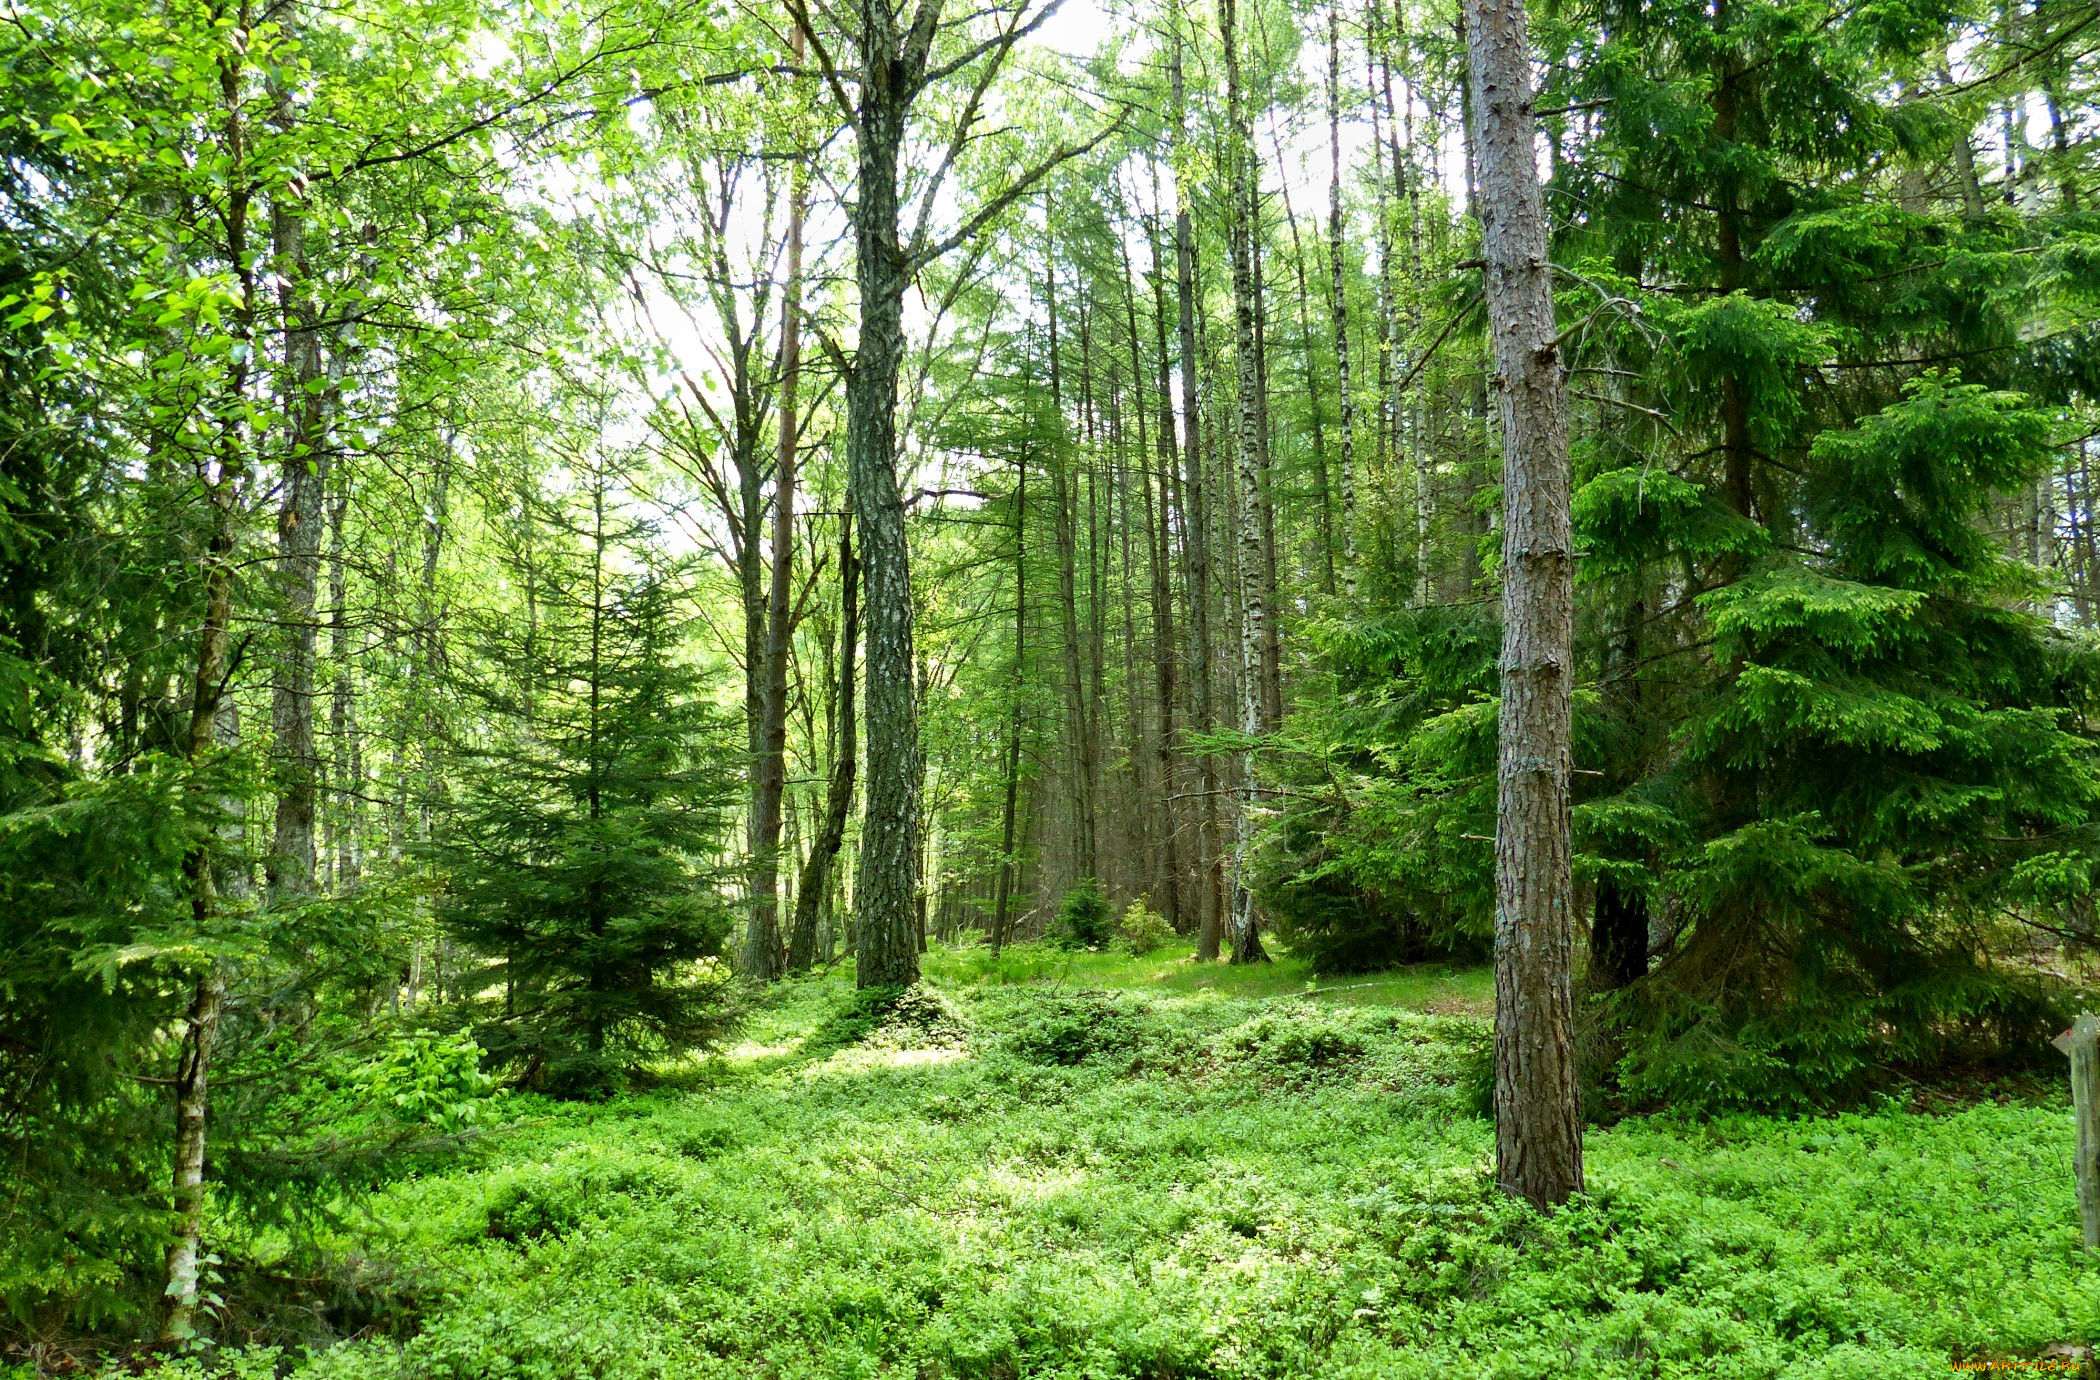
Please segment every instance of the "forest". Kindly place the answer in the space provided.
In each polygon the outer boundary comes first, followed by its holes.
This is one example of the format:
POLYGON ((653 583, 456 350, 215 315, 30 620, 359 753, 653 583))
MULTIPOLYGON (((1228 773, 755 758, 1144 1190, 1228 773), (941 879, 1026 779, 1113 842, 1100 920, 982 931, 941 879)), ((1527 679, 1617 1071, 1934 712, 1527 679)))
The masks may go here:
POLYGON ((153 1373, 179 1380, 777 1377, 954 1380, 1901 1378, 1964 1369, 2100 1375, 2100 1055, 2050 1047, 2100 994, 2100 7, 2087 0, 1191 0, 0 0, 0 1378, 153 1373))

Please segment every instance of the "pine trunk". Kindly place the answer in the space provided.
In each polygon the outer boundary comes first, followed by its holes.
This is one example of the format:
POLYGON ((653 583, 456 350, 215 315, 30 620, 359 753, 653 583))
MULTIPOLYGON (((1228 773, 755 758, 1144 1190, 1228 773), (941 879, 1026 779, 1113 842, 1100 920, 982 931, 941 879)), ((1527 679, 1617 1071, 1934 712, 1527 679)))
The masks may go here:
POLYGON ((1571 927, 1570 812, 1573 551, 1569 511, 1568 422, 1556 331, 1543 197, 1537 176, 1530 47, 1524 0, 1466 0, 1467 40, 1489 319, 1502 420, 1505 502, 1495 939, 1497 1179, 1504 1190, 1541 1208, 1565 1202, 1583 1183, 1570 972, 1571 927))
POLYGON ((913 602, 904 507, 896 470, 895 402, 904 347, 903 300, 911 275, 900 246, 898 162, 904 123, 904 93, 891 89, 897 79, 887 40, 871 36, 859 123, 857 195, 853 204, 860 331, 848 383, 847 447, 850 490, 861 530, 862 573, 866 583, 865 634, 867 777, 854 901, 857 933, 856 974, 859 987, 911 985, 919 974, 915 899, 918 892, 920 751, 916 697, 913 602))

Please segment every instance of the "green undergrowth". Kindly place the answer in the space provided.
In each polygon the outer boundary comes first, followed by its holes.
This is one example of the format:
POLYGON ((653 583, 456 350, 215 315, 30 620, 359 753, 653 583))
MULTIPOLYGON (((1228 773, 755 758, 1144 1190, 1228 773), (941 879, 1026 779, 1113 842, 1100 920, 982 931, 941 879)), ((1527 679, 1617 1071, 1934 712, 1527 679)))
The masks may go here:
POLYGON ((1284 966, 1255 973, 1029 947, 929 955, 929 983, 909 994, 854 995, 844 974, 789 983, 748 1015, 742 1043, 661 1090, 595 1106, 543 1104, 480 1163, 403 1185, 382 1201, 364 1249, 419 1261, 445 1282, 411 1339, 341 1344, 302 1362, 310 1380, 392 1377, 777 1377, 781 1380, 1261 1377, 1912 1377, 1948 1371, 1950 1360, 2033 1357, 2100 1332, 2100 1272, 2081 1254, 2070 1173, 2071 1117, 2064 1103, 1979 1100, 1928 1116, 1897 1107, 1819 1119, 1629 1120, 1587 1133, 1589 1196, 1549 1219, 1508 1201, 1491 1185, 1492 1133, 1468 1091, 1488 1053, 1480 974, 1424 972, 1310 997, 1284 966))

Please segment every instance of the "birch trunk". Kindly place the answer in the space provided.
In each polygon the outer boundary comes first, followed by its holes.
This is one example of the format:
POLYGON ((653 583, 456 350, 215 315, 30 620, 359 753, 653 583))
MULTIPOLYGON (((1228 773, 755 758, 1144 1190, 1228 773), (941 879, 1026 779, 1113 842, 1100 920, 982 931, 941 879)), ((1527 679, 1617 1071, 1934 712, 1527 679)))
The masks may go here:
POLYGON ((1235 824, 1231 959, 1236 963, 1263 959, 1255 909, 1248 881, 1256 806, 1253 740, 1263 732, 1267 606, 1265 601, 1264 508, 1261 498, 1261 384, 1256 335, 1256 299, 1252 253, 1254 207, 1251 184, 1251 150, 1245 120, 1236 29, 1237 0, 1219 0, 1219 24, 1226 71, 1228 156, 1226 162, 1235 224, 1228 235, 1235 325, 1236 470, 1238 503, 1238 586, 1240 618, 1240 728, 1246 745, 1240 749, 1235 824))

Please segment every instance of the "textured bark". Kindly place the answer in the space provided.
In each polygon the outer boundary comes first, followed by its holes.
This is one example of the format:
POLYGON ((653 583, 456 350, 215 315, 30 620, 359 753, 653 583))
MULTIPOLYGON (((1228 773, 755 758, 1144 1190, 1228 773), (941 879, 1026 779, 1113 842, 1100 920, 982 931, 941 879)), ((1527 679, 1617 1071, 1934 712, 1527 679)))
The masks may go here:
POLYGON ((837 728, 836 752, 828 785, 823 817, 797 882, 787 961, 790 971, 805 971, 817 961, 821 948, 828 960, 828 943, 820 943, 819 915, 830 894, 830 871, 841 846, 850 812, 856 765, 855 663, 859 628, 858 588, 859 566, 854 551, 849 517, 842 528, 839 551, 841 611, 835 708, 837 728))
POLYGON ((847 454, 849 490, 861 530, 862 573, 865 580, 867 786, 855 887, 857 981, 860 986, 909 985, 918 977, 917 894, 920 765, 914 651, 914 611, 904 507, 897 477, 896 396, 904 346, 902 307, 911 272, 899 239, 899 154, 911 92, 897 56, 899 36, 885 0, 863 0, 855 11, 863 24, 856 191, 853 213, 860 330, 848 382, 847 454))
POLYGON ((222 971, 213 965, 197 979, 186 1021, 176 1077, 176 1131, 173 1194, 174 1236, 166 1253, 167 1311, 160 1330, 161 1340, 178 1341, 194 1334, 199 1285, 200 1251, 206 1202, 204 1179, 210 1066, 227 987, 222 971))
POLYGON ((1467 0, 1465 10, 1488 310, 1502 422, 1505 502, 1495 939, 1497 1180, 1503 1189, 1541 1208, 1567 1201, 1583 1184, 1570 971, 1572 884, 1570 854, 1572 551, 1566 400, 1556 337, 1545 214, 1536 169, 1531 57, 1524 0, 1467 0))
POLYGON ((1257 302, 1252 258, 1255 211, 1251 149, 1245 119, 1236 32, 1237 0, 1218 0, 1220 39, 1226 60, 1228 175, 1235 224, 1228 235, 1235 323, 1236 451, 1240 634, 1240 728, 1248 744, 1241 749, 1235 817, 1231 958, 1235 963, 1266 959, 1259 940, 1256 908, 1247 881, 1255 823, 1256 779, 1252 740, 1263 732, 1267 615, 1261 419, 1261 379, 1256 336, 1257 302))

